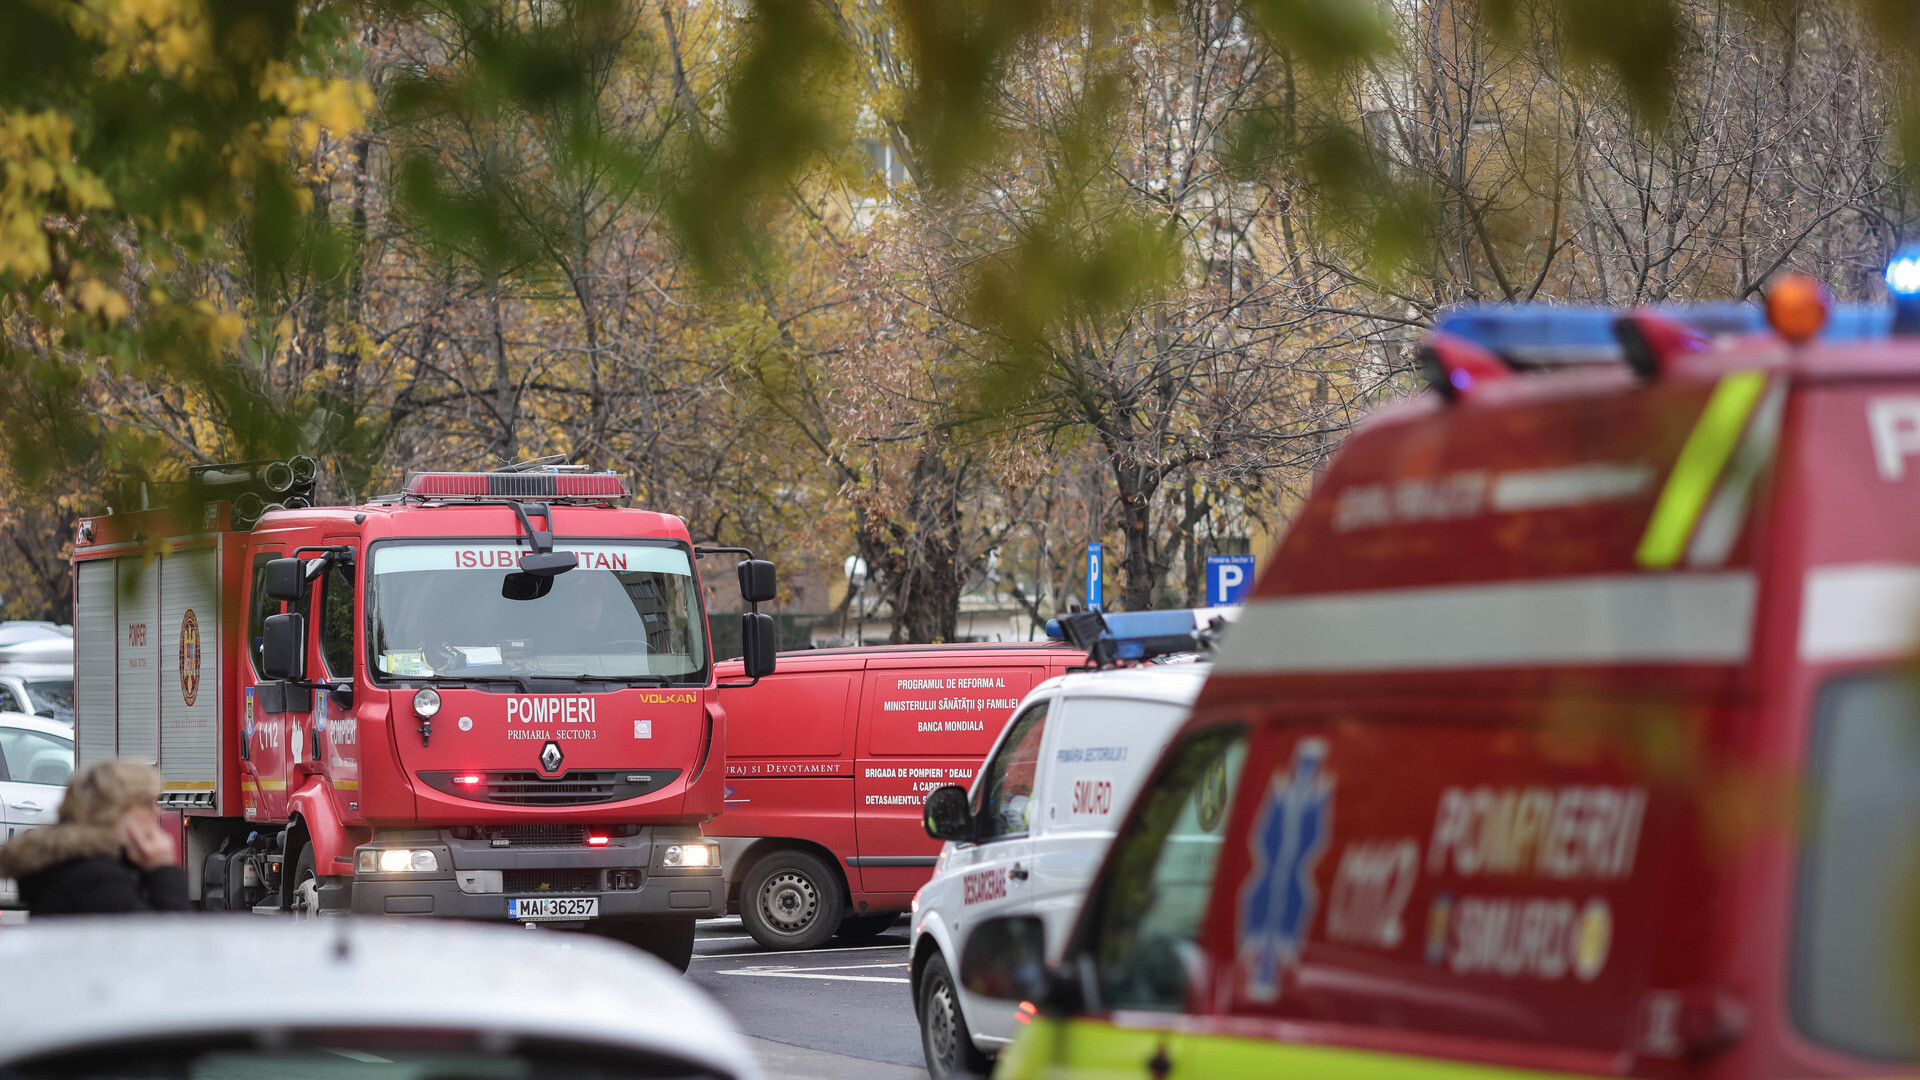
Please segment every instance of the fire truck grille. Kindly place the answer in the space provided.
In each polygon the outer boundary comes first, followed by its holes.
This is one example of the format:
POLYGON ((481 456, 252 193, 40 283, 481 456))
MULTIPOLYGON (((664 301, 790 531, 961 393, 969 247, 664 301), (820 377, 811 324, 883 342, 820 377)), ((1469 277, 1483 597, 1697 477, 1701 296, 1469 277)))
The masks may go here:
POLYGON ((589 868, 572 869, 547 869, 503 870, 503 890, 508 893, 545 892, 592 892, 601 890, 601 870, 589 868))
POLYGON ((586 826, 534 824, 489 827, 485 830, 488 839, 505 842, 514 846, 586 846, 590 829, 586 826))
POLYGON ((665 787, 681 774, 677 769, 602 769, 598 770, 571 770, 551 779, 531 770, 462 771, 421 771, 420 779, 433 789, 465 799, 529 807, 562 807, 622 801, 638 798, 665 787))

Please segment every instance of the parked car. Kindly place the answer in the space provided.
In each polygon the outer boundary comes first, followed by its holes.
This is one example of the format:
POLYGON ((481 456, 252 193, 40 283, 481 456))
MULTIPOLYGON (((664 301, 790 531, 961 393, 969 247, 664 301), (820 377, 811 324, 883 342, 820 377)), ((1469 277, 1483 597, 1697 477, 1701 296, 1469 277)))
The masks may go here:
MULTIPOLYGON (((847 939, 870 937, 896 922, 932 871, 940 846, 923 832, 920 809, 924 793, 944 784, 969 781, 1020 700, 1033 686, 1086 660, 1084 651, 1053 641, 834 649, 780 654, 778 671, 751 688, 724 690, 719 700, 727 712, 725 812, 702 827, 704 836, 718 840, 728 884, 728 905, 759 944, 770 949, 814 949, 838 934, 847 939)), ((738 661, 717 665, 720 684, 740 679, 738 661)))
POLYGON ((72 724, 74 716, 74 642, 72 637, 57 633, 0 645, 0 711, 15 711, 52 718, 72 724))
POLYGON ((58 721, 66 725, 70 734, 73 722, 73 682, 72 678, 27 678, 15 675, 0 675, 0 711, 24 713, 58 721))
POLYGON ((968 792, 957 786, 938 789, 926 797, 927 832, 947 841, 932 876, 913 901, 911 987, 929 1073, 935 1080, 961 1073, 984 1073, 1016 1028, 1016 1005, 974 996, 954 978, 969 933, 980 921, 998 916, 1032 915, 1043 925, 1047 955, 1057 958, 1088 886, 1145 774, 1186 716, 1210 665, 1186 662, 1072 674, 1043 682, 1022 701, 968 792))
POLYGON ((74 770, 75 758, 71 725, 16 712, 0 712, 0 841, 8 840, 21 831, 55 822, 68 779, 74 770))
POLYGON ((278 1080, 392 1080, 409 1077, 756 1080, 760 1070, 726 1016, 703 994, 659 960, 631 947, 588 936, 446 921, 337 919, 311 922, 194 915, 46 921, 0 928, 0 971, 32 973, 32 992, 10 995, 0 1027, 0 1075, 13 1080, 70 1080, 77 1077, 141 1077, 147 1080, 274 1077, 278 1080))
POLYGON ((0 623, 0 648, 27 641, 64 637, 70 642, 73 638, 73 627, 69 624, 56 624, 49 621, 27 620, 8 620, 0 623))

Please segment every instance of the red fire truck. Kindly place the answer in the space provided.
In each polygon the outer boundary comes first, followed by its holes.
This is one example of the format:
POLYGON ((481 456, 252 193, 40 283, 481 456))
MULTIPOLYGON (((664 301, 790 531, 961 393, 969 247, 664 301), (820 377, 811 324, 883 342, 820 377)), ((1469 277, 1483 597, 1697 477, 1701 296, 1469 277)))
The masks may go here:
MULTIPOLYGON (((628 493, 619 476, 549 467, 480 473, 413 473, 401 493, 354 507, 308 507, 289 475, 311 484, 311 461, 197 469, 186 510, 147 510, 81 520, 75 556, 78 759, 134 758, 156 763, 165 778, 164 804, 180 812, 192 898, 207 908, 440 916, 568 924, 622 937, 685 967, 697 917, 721 914, 725 904, 717 847, 700 839, 699 824, 722 810, 724 734, 698 566, 702 553, 738 553, 741 592, 751 606, 773 598, 774 568, 739 548, 695 548, 680 517, 616 506, 628 493)), ((749 678, 772 671, 772 618, 755 610, 743 616, 749 678)))

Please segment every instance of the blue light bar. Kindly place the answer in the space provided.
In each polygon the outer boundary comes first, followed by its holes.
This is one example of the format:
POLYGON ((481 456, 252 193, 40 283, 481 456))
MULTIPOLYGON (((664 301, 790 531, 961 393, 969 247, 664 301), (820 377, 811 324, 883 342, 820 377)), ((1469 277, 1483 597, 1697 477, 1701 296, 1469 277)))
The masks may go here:
MULTIPOLYGON (((1088 650, 1096 665, 1114 661, 1138 662, 1176 653, 1190 653, 1202 649, 1201 632, 1209 629, 1217 617, 1231 622, 1238 618, 1238 605, 1203 608, 1132 612, 1101 612, 1099 637, 1088 650)), ((1050 638, 1068 639, 1060 618, 1046 623, 1046 633, 1050 638)), ((1067 617, 1078 621, 1088 613, 1067 617)))
MULTIPOLYGON (((1517 366, 1554 366, 1591 363, 1621 363, 1625 358, 1612 326, 1628 309, 1527 304, 1463 306, 1443 311, 1433 329, 1471 341, 1517 366)), ((1667 306, 1650 309, 1654 314, 1691 325, 1713 336, 1768 332, 1765 312, 1759 306, 1738 301, 1667 306)), ((1890 335, 1894 313, 1886 306, 1837 305, 1819 340, 1830 342, 1878 339, 1890 335)))

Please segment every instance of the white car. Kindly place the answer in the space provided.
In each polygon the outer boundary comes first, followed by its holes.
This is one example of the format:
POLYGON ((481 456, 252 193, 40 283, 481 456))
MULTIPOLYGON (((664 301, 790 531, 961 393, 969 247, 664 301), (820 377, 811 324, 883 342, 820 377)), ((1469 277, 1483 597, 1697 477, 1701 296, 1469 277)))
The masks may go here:
POLYGON ((72 725, 16 712, 0 712, 0 843, 11 839, 15 834, 37 826, 53 824, 76 762, 72 725))
POLYGON ((0 673, 0 711, 20 712, 62 722, 70 734, 73 726, 73 680, 70 674, 59 676, 28 676, 0 673))
POLYGON ((639 950, 592 936, 433 920, 267 920, 199 914, 38 921, 0 928, 0 971, 34 973, 31 992, 10 996, 0 1028, 0 1075, 27 1080, 77 1077, 214 1078, 297 1080, 389 1080, 430 1077, 649 1080, 656 1077, 757 1080, 760 1069, 724 1014, 676 971, 639 950))
POLYGON ((1078 673, 1047 680, 1024 698, 976 777, 963 805, 958 787, 928 794, 928 830, 946 842, 932 877, 912 901, 910 982, 931 1077, 988 1072, 993 1055, 1010 1041, 1017 1021, 1014 1006, 969 994, 955 978, 968 930, 991 917, 1026 913, 1041 918, 1049 957, 1058 959, 1082 900, 1142 779, 1189 712, 1211 665, 1184 663, 1078 673))
POLYGON ((49 635, 0 645, 0 711, 16 711, 58 719, 71 725, 74 717, 74 640, 58 632, 49 635))

